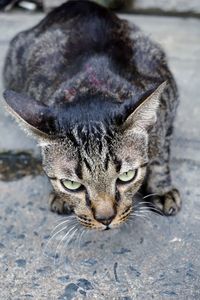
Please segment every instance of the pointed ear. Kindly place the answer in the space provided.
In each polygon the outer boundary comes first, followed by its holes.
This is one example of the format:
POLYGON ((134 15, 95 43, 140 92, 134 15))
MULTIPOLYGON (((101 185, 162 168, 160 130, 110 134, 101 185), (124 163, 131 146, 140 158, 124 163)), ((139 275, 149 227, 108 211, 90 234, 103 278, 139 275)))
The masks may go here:
POLYGON ((25 130, 34 135, 39 136, 44 138, 50 135, 55 127, 55 119, 53 114, 50 108, 43 104, 29 97, 13 91, 11 90, 6 90, 3 95, 5 99, 7 106, 8 111, 12 114, 23 127, 25 130))
POLYGON ((125 131, 134 129, 132 128, 137 128, 143 130, 147 130, 155 123, 157 118, 156 116, 157 110, 159 106, 160 100, 161 95, 164 90, 166 86, 166 82, 164 82, 156 88, 153 92, 144 99, 142 101, 128 116, 123 124, 123 130, 125 131))

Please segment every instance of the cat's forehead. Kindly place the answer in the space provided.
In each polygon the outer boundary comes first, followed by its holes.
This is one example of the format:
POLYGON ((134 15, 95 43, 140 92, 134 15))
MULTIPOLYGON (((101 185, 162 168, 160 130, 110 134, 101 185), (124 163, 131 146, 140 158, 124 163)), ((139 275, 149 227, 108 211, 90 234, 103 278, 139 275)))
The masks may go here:
POLYGON ((109 174, 114 175, 114 173, 118 173, 122 170, 127 171, 129 167, 137 167, 145 155, 146 146, 144 140, 136 135, 133 137, 126 136, 124 140, 123 136, 121 139, 116 134, 108 132, 102 127, 93 128, 91 127, 89 131, 84 128, 75 127, 70 133, 70 134, 63 138, 55 140, 47 146, 44 152, 46 159, 46 163, 55 166, 63 171, 70 169, 75 170, 79 173, 79 177, 88 177, 99 178, 109 174))
POLYGON ((108 141, 104 136, 99 134, 95 136, 91 134, 91 137, 85 136, 81 139, 79 135, 73 135, 71 134, 61 139, 56 139, 46 145, 43 144, 43 153, 46 160, 53 162, 57 161, 57 165, 59 163, 67 167, 69 164, 71 167, 79 164, 84 165, 86 169, 92 173, 94 173, 97 168, 99 171, 108 169, 108 163, 112 161, 111 154, 111 145, 108 141))

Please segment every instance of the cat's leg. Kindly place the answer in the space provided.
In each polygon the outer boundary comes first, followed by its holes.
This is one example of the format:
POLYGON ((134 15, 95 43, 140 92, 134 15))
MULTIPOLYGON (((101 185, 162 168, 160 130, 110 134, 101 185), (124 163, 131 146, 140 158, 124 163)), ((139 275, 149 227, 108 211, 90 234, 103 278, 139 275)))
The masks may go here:
POLYGON ((166 137, 164 146, 155 160, 154 159, 148 167, 146 184, 146 188, 147 196, 146 200, 148 200, 148 194, 152 194, 151 200, 157 208, 163 212, 166 216, 174 215, 180 210, 181 206, 181 200, 179 192, 176 188, 174 188, 171 181, 170 166, 170 143, 172 135, 172 129, 169 130, 170 133, 166 135, 166 137))
POLYGON ((58 194, 54 191, 52 191, 49 196, 49 203, 51 211, 55 212, 59 214, 70 214, 72 211, 69 206, 68 206, 64 200, 63 195, 58 194))

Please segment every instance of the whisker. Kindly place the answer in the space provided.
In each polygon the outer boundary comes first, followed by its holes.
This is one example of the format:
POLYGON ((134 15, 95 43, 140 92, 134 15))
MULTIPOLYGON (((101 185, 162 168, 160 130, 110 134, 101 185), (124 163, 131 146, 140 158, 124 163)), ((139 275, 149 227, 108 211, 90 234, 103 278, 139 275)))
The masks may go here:
POLYGON ((78 243, 78 248, 80 251, 81 240, 86 232, 86 229, 83 227, 81 232, 80 233, 78 243))
MULTIPOLYGON (((68 243, 71 241, 74 235, 78 229, 79 228, 74 229, 73 227, 74 231, 72 231, 72 232, 69 239, 68 238, 68 243)), ((67 244, 65 242, 64 246, 59 250, 61 250, 60 253, 61 253, 60 258, 62 257, 65 245, 67 244)), ((58 256, 55 256, 55 260, 56 258, 58 256)), ((54 263, 55 265, 55 261, 54 259, 54 263)), ((64 239, 63 240, 64 242, 64 239)))
POLYGON ((139 201, 141 202, 137 203, 138 205, 145 204, 152 204, 153 206, 153 203, 149 201, 139 201))
POLYGON ((66 223, 68 223, 72 220, 68 220, 68 219, 56 225, 53 230, 52 230, 50 234, 52 234, 56 229, 57 228, 63 224, 66 223))
POLYGON ((136 205, 133 206, 137 209, 138 208, 140 209, 141 207, 146 208, 150 208, 148 209, 152 211, 154 210, 161 214, 161 215, 163 214, 162 210, 161 210, 157 207, 156 206, 156 205, 151 202, 147 202, 149 201, 145 202, 143 202, 145 201, 141 202, 136 205))
POLYGON ((77 227, 74 231, 74 232, 71 233, 70 237, 66 242, 63 247, 63 250, 66 246, 70 245, 69 244, 72 240, 74 236, 78 229, 77 227))
POLYGON ((138 207, 136 206, 142 206, 143 205, 145 207, 151 206, 156 207, 155 204, 154 204, 151 202, 147 202, 149 201, 145 202, 141 202, 134 206, 138 207))
POLYGON ((130 218, 134 218, 135 217, 133 216, 142 218, 149 221, 150 221, 150 218, 145 214, 132 213, 130 217, 130 218))
POLYGON ((45 256, 45 252, 47 248, 47 247, 53 238, 56 236, 65 229, 68 227, 66 226, 62 228, 58 231, 54 233, 52 237, 49 238, 43 252, 44 257, 45 256))
MULTIPOLYGON (((75 218, 71 219, 73 220, 67 220, 70 221, 70 224, 65 224, 65 226, 60 229, 56 232, 54 232, 56 228, 53 229, 53 231, 51 231, 49 239, 48 239, 43 251, 43 255, 46 256, 47 256, 45 253, 48 246, 53 239, 69 226, 72 226, 74 224, 75 218), (51 237, 52 232, 53 234, 51 237)), ((60 224, 62 223, 58 224, 58 225, 62 225, 60 224)))
POLYGON ((150 207, 145 206, 144 207, 140 207, 135 209, 136 212, 142 211, 145 212, 152 213, 150 212, 164 216, 164 213, 160 210, 157 208, 153 206, 148 206, 150 207))
POLYGON ((149 194, 143 197, 143 199, 145 199, 152 196, 159 196, 159 194, 157 193, 151 193, 153 194, 149 194))
POLYGON ((54 266, 56 264, 56 260, 55 262, 56 258, 57 250, 59 249, 60 245, 62 242, 63 241, 64 241, 67 236, 68 236, 71 231, 73 231, 73 229, 77 226, 75 225, 71 228, 70 228, 60 241, 57 247, 56 248, 54 258, 54 266))
POLYGON ((143 210, 145 209, 149 211, 156 212, 164 216, 164 215, 161 209, 160 209, 153 204, 151 203, 146 203, 148 204, 143 206, 137 207, 135 208, 138 210, 144 209, 143 210))
POLYGON ((62 221, 64 219, 68 219, 75 218, 75 215, 73 214, 71 215, 63 215, 62 217, 58 217, 53 223, 56 223, 62 221))
POLYGON ((140 210, 145 211, 145 210, 149 212, 157 212, 161 214, 163 214, 163 212, 155 207, 151 206, 153 207, 144 208, 146 207, 139 208, 139 212, 140 210))
POLYGON ((83 230, 83 226, 79 226, 81 225, 77 222, 77 226, 76 226, 79 230, 78 234, 77 232, 76 242, 76 246, 75 244, 76 248, 78 247, 78 242, 80 238, 81 233, 82 235, 83 230))
POLYGON ((137 216, 135 217, 140 217, 146 219, 148 219, 146 215, 142 214, 132 213, 134 214, 130 215, 130 217, 137 216))

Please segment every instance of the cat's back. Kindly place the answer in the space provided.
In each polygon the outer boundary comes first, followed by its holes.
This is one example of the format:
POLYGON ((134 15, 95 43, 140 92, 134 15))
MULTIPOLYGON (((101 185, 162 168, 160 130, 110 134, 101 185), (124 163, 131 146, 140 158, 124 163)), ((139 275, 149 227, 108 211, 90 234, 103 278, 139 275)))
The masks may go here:
MULTIPOLYGON (((48 14, 39 24, 32 28, 18 34, 11 42, 5 65, 4 74, 5 87, 16 91, 25 93, 37 99, 46 103, 49 99, 59 87, 62 82, 70 79, 79 72, 86 61, 95 56, 102 56, 106 57, 112 70, 133 84, 140 85, 141 90, 145 85, 147 90, 156 81, 156 77, 160 77, 160 69, 164 62, 163 53, 157 45, 153 43, 141 33, 141 31, 134 25, 129 26, 128 22, 118 18, 115 14, 109 11, 105 8, 89 1, 69 1, 48 14)), ((105 59, 98 61, 99 69, 102 69, 105 59)), ((94 69, 98 68, 98 64, 94 69)))
POLYGON ((71 72, 76 72, 80 69, 82 60, 94 54, 104 53, 120 63, 124 63, 128 55, 128 49, 126 39, 128 39, 127 32, 127 26, 125 22, 121 22, 115 15, 103 7, 91 2, 85 1, 69 1, 54 10, 50 13, 36 26, 20 33, 11 41, 10 47, 5 66, 4 79, 5 77, 5 86, 13 89, 17 91, 28 91, 30 84, 36 74, 39 75, 37 80, 41 81, 45 81, 47 86, 52 86, 61 80, 62 75, 69 70, 69 66, 74 67, 70 69, 71 72))

